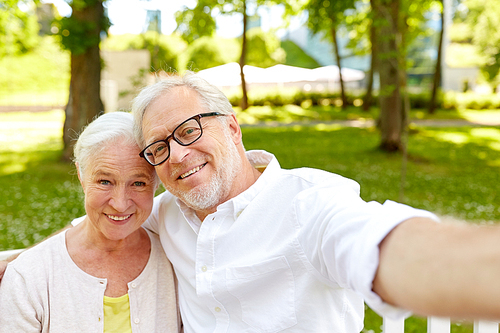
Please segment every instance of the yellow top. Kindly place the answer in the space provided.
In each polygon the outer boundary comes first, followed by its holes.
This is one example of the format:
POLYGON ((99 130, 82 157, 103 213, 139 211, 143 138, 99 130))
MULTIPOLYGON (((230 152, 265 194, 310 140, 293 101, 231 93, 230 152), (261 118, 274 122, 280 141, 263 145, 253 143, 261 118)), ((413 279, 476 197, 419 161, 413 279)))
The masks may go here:
POLYGON ((128 294, 116 298, 104 296, 104 333, 132 333, 130 318, 130 306, 128 294))

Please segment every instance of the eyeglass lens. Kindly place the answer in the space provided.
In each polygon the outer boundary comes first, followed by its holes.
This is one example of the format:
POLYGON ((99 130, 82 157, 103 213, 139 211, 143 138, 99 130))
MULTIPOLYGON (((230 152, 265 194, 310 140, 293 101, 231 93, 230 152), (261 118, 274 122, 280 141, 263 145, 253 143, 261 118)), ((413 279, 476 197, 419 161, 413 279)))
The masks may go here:
MULTIPOLYGON (((199 123, 196 119, 191 118, 187 120, 175 129, 172 135, 175 141, 180 144, 186 146, 191 144, 201 137, 202 133, 202 130, 199 123)), ((170 153, 169 145, 166 140, 157 142, 156 142, 147 147, 144 153, 145 158, 152 164, 158 164, 162 162, 168 158, 170 153)))

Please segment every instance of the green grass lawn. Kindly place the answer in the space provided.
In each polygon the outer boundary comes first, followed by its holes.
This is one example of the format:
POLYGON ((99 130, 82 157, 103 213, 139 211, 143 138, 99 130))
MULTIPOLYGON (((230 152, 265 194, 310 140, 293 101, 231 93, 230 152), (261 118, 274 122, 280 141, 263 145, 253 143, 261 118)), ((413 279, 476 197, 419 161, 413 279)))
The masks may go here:
MULTIPOLYGON (((69 163, 60 162, 63 113, 59 110, 39 113, 0 113, 0 188, 0 250, 23 248, 41 240, 48 235, 66 225, 74 218, 84 214, 83 198, 74 167, 69 163)), ((498 185, 500 178, 500 129, 493 127, 462 127, 450 128, 414 127, 408 141, 409 156, 406 179, 402 201, 416 207, 430 210, 441 215, 447 215, 477 223, 500 221, 498 185)), ((386 154, 377 150, 379 135, 374 128, 348 128, 333 124, 317 124, 313 125, 292 125, 284 127, 243 127, 244 142, 246 149, 265 149, 275 154, 284 168, 308 167, 320 168, 357 180, 361 186, 361 195, 364 199, 382 202, 387 199, 400 201, 402 155, 398 154, 386 154)), ((365 321, 366 331, 381 332, 381 319, 368 309, 365 321)), ((425 332, 426 319, 411 316, 406 325, 406 332, 425 332)), ((470 323, 457 323, 452 326, 452 332, 473 332, 470 323)))

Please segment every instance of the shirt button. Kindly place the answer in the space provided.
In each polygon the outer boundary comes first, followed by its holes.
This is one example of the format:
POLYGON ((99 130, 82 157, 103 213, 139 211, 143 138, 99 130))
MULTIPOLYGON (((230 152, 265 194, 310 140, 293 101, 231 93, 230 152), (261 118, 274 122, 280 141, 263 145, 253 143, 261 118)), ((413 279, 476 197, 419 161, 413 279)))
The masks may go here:
POLYGON ((131 286, 132 288, 136 288, 136 284, 134 283, 132 283, 131 286))
POLYGON ((207 266, 202 266, 201 270, 204 272, 208 271, 207 270, 207 266))
POLYGON ((139 324, 140 320, 139 318, 136 318, 134 321, 135 324, 139 324))
POLYGON ((221 312, 221 309, 219 307, 215 307, 215 311, 217 312, 221 312))

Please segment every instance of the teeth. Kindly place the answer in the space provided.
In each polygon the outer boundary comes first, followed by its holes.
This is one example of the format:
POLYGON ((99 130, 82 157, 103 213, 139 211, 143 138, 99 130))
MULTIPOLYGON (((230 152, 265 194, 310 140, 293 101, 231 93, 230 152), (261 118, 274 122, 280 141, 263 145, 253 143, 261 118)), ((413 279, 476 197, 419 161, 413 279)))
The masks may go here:
POLYGON ((125 216, 120 216, 106 215, 113 220, 120 221, 122 221, 128 219, 131 215, 132 214, 125 216))
POLYGON ((181 179, 185 178, 190 175, 193 174, 198 171, 202 168, 203 168, 204 165, 200 165, 202 166, 199 166, 185 173, 180 176, 181 179))

